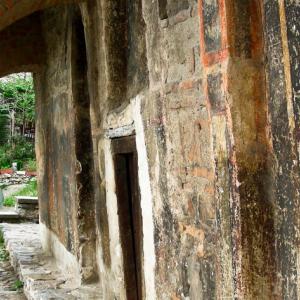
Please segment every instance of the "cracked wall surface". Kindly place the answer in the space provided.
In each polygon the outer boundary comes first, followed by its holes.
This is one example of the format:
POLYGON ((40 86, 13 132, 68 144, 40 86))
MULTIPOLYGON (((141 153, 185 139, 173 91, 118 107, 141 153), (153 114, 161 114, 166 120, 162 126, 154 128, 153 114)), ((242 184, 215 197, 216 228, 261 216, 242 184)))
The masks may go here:
POLYGON ((8 60, 0 60, 0 75, 21 70, 33 71, 37 96, 37 155, 39 170, 40 217, 43 227, 44 244, 59 258, 59 253, 64 252, 65 262, 83 283, 99 281, 106 299, 126 299, 126 288, 120 235, 112 142, 113 138, 135 135, 137 152, 143 239, 142 263, 143 299, 297 299, 299 295, 299 112, 299 16, 300 6, 297 1, 203 0, 112 1, 108 0, 79 1, 62 5, 64 1, 34 2, 21 0, 0 2, 0 57, 6 56, 8 60), (21 37, 27 27, 31 39, 21 37))

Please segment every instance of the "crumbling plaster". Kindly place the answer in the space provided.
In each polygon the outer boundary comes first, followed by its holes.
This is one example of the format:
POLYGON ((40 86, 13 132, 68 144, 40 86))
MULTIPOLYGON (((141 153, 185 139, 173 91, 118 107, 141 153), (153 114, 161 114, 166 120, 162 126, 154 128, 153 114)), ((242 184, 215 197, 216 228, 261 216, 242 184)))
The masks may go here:
MULTIPOLYGON (((86 267, 84 257, 92 253, 79 246, 87 242, 90 246, 95 242, 95 269, 107 298, 125 299, 125 292, 115 190, 114 171, 109 139, 135 133, 138 156, 140 189, 143 220, 144 280, 147 299, 223 299, 227 298, 254 299, 296 299, 299 293, 299 251, 298 246, 299 220, 299 175, 298 92, 299 82, 298 71, 299 59, 297 55, 299 31, 297 20, 300 5, 294 1, 233 1, 229 0, 169 1, 145 1, 138 2, 93 0, 80 4, 85 32, 91 128, 93 143, 93 195, 89 210, 79 221, 78 212, 82 213, 77 195, 75 140, 76 136, 72 66, 72 6, 60 6, 41 12, 42 35, 45 45, 45 61, 35 63, 42 67, 35 75, 35 83, 38 97, 37 144, 41 206, 41 221, 49 236, 55 234, 53 249, 64 249, 78 261, 80 272, 92 267, 93 260, 86 267), (92 221, 85 223, 85 215, 92 221)), ((1 28, 43 6, 22 6, 25 1, 20 1, 13 6, 2 8, 1 28)), ((14 67, 5 67, 0 63, 4 73, 18 69, 18 60, 14 67)), ((26 50, 21 58, 30 66, 26 50)), ((9 50, 12 44, 1 44, 9 50)))

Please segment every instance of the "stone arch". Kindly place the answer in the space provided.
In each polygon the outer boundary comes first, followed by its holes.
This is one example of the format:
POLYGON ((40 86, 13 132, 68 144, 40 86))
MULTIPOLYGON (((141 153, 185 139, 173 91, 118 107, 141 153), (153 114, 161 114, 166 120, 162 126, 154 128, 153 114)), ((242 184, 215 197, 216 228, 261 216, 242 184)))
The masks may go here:
POLYGON ((90 107, 90 87, 88 75, 87 39, 85 26, 78 1, 30 1, 21 1, 8 6, 4 0, 0 4, 0 55, 6 59, 0 61, 0 77, 17 72, 33 72, 37 99, 37 153, 39 173, 39 197, 44 200, 40 202, 41 221, 43 228, 42 240, 46 250, 50 250, 63 266, 72 270, 82 282, 89 282, 97 280, 95 220, 95 209, 93 185, 94 177, 93 145, 92 141, 90 107), (69 260, 61 261, 59 257, 62 251, 66 251, 66 255, 71 254, 69 260), (55 24, 59 22, 61 26, 55 24))
POLYGON ((18 21, 4 29, 0 33, 1 44, 0 45, 0 56, 6 59, 1 59, 0 66, 0 77, 13 73, 24 72, 34 72, 38 71, 39 67, 44 61, 44 44, 41 26, 41 22, 39 13, 34 13, 34 14, 18 21))
POLYGON ((27 0, 16 1, 0 0, 0 30, 2 30, 6 27, 25 17, 30 15, 35 12, 57 5, 61 4, 65 4, 72 3, 80 1, 75 0, 57 0, 37 1, 33 0, 25 1, 27 0))

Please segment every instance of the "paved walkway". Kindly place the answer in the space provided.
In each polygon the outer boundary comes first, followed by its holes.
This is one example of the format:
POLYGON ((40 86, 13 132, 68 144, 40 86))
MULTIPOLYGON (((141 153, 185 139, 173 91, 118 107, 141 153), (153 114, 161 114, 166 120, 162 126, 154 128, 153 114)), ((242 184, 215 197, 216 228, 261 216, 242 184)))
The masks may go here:
POLYGON ((17 286, 20 282, 14 271, 14 270, 9 261, 9 260, 5 261, 0 261, 0 299, 3 300, 25 300, 27 299, 23 293, 22 289, 19 290, 21 291, 15 291, 17 287, 17 286))
POLYGON ((7 224, 5 223, 0 225, 3 232, 6 245, 9 252, 11 261, 14 268, 19 274, 21 279, 24 283, 24 293, 29 300, 71 300, 75 299, 90 300, 103 299, 100 292, 100 287, 95 285, 83 286, 75 286, 73 278, 62 273, 55 265, 51 257, 44 255, 39 237, 39 224, 7 224))

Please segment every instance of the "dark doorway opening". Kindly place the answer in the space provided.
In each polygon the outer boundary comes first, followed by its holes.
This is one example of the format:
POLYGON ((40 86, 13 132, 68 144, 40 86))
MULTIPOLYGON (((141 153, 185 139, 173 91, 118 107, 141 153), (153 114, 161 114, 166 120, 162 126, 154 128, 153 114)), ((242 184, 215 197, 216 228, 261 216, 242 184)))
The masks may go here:
POLYGON ((91 101, 89 91, 88 72, 87 51, 85 31, 81 13, 78 6, 74 11, 73 21, 72 44, 72 88, 74 105, 75 119, 75 131, 76 177, 78 204, 77 210, 80 247, 82 248, 80 260, 81 262, 82 281, 86 283, 94 282, 98 279, 97 268, 95 264, 96 258, 95 224, 94 213, 94 175, 93 152, 93 147, 91 123, 90 111, 91 101))
POLYGON ((143 295, 142 262, 142 219, 140 201, 140 194, 138 182, 137 151, 136 151, 135 136, 127 137, 115 139, 112 142, 116 183, 116 190, 118 206, 118 212, 120 232, 120 236, 123 254, 124 268, 124 276, 126 289, 127 299, 132 300, 141 300, 143 295))

